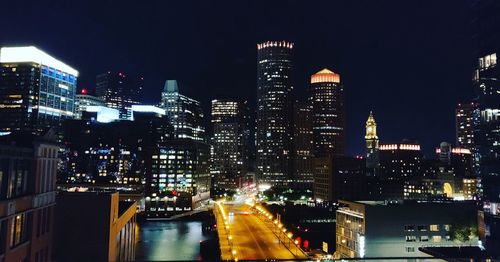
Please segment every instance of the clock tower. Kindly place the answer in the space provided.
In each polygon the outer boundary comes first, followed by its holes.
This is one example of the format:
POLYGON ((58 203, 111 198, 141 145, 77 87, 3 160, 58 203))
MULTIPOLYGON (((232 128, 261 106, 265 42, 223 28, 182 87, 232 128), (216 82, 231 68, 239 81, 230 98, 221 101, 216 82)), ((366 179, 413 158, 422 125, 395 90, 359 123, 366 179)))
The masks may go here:
POLYGON ((375 120, 371 111, 367 121, 366 122, 366 133, 365 137, 366 143, 366 164, 367 168, 374 168, 378 167, 379 163, 378 148, 379 150, 379 140, 377 135, 376 124, 375 120))

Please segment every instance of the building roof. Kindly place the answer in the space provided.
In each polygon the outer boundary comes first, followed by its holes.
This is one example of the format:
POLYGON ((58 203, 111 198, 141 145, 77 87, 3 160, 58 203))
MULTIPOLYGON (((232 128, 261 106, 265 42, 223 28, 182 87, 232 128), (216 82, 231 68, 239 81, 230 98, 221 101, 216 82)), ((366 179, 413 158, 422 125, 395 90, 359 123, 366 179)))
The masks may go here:
POLYGON ((78 76, 78 72, 77 70, 49 55, 43 51, 33 46, 25 46, 23 47, 4 47, 0 49, 0 63, 20 63, 27 62, 36 63, 50 67, 54 68, 63 72, 76 76, 78 76))
POLYGON ((311 83, 340 83, 340 75, 326 68, 323 69, 316 73, 311 76, 311 83))
POLYGON ((167 80, 165 81, 164 90, 162 91, 170 93, 178 92, 178 87, 177 80, 167 80))

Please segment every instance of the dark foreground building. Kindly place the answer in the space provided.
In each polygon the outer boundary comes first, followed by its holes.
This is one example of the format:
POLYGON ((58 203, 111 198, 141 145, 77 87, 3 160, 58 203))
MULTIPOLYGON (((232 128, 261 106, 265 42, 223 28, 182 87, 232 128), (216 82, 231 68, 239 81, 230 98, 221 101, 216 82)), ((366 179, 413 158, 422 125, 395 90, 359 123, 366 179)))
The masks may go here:
POLYGON ((131 202, 119 201, 119 193, 98 192, 61 192, 57 198, 58 208, 56 212, 56 216, 55 259, 59 261, 135 261, 136 223, 136 218, 137 206, 135 202, 131 202))
POLYGON ((7 136, 0 137, 0 261, 50 261, 52 252, 53 223, 55 204, 55 187, 59 145, 55 143, 54 131, 51 130, 39 138, 29 134, 14 133, 7 136))

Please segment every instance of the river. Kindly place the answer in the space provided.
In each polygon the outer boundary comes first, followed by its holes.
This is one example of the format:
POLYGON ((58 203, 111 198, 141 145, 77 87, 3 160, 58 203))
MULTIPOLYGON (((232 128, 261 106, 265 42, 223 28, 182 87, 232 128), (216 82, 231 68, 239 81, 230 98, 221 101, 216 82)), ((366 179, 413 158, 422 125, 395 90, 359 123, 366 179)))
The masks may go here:
POLYGON ((202 222, 172 221, 143 221, 138 224, 138 233, 136 251, 136 260, 143 261, 158 261, 201 260, 200 251, 200 242, 208 239, 202 232, 202 222))

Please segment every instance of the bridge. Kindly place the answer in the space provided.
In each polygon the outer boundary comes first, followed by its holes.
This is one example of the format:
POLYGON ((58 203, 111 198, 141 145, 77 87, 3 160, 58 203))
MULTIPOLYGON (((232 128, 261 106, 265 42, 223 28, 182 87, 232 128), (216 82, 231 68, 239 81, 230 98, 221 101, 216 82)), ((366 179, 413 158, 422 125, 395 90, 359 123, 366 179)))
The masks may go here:
POLYGON ((261 207, 246 203, 243 201, 236 201, 234 202, 216 202, 214 210, 217 220, 217 227, 219 238, 222 260, 227 261, 250 260, 296 260, 307 259, 307 256, 299 247, 297 242, 293 239, 293 235, 284 228, 284 225, 273 219, 272 215, 261 207))

